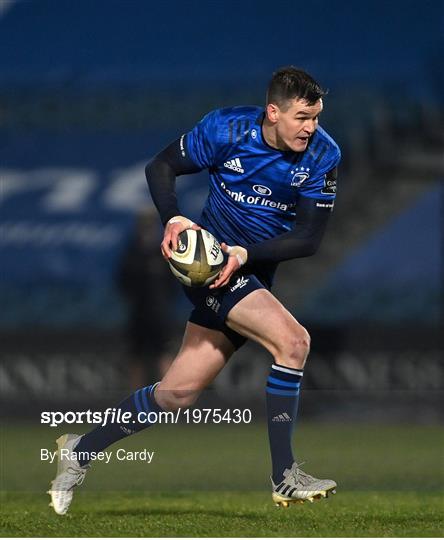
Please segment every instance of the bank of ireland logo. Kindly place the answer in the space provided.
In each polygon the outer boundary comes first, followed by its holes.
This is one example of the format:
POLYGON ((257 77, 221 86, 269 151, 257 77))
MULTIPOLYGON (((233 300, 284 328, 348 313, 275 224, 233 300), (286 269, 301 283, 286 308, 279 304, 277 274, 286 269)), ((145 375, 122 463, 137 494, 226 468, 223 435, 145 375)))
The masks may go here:
POLYGON ((299 187, 309 178, 310 174, 310 168, 300 167, 296 167, 290 171, 291 175, 291 186, 294 187, 299 187))
POLYGON ((272 190, 266 186, 260 185, 254 185, 253 188, 254 191, 260 195, 264 196, 268 196, 272 194, 272 190))

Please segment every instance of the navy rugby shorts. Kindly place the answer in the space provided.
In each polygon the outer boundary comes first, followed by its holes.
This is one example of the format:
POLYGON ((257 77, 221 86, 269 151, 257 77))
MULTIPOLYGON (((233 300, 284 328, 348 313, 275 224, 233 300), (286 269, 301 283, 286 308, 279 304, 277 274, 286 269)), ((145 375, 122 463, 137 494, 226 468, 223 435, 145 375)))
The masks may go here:
POLYGON ((184 292, 194 306, 194 308, 188 320, 193 323, 211 329, 222 331, 232 342, 236 349, 240 348, 248 339, 232 330, 225 324, 225 320, 230 310, 242 299, 255 290, 267 288, 254 274, 248 274, 236 273, 232 277, 228 285, 220 289, 209 289, 209 287, 194 288, 183 286, 184 292))

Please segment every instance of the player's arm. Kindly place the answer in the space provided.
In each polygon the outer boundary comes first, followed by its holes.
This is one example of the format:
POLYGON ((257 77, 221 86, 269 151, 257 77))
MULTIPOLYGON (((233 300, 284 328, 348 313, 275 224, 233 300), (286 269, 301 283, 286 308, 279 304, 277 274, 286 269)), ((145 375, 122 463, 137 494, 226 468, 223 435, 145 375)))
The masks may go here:
POLYGON ((296 207, 296 219, 292 230, 269 240, 247 246, 248 260, 249 264, 262 263, 276 263, 297 258, 307 257, 313 255, 318 249, 324 235, 333 207, 333 201, 305 197, 301 196, 296 207))
MULTIPOLYGON (((229 256, 226 266, 222 270, 217 279, 209 288, 217 288, 225 286, 229 281, 233 273, 248 261, 249 264, 264 263, 277 263, 296 258, 308 257, 316 253, 324 235, 333 207, 333 200, 300 196, 296 208, 296 219, 292 230, 269 240, 244 246, 228 246, 222 243, 222 248, 229 256)), ((337 169, 333 168, 326 176, 336 182, 337 169)))
POLYGON ((258 243, 245 246, 229 246, 222 244, 223 251, 229 255, 228 260, 215 282, 209 288, 218 288, 227 285, 232 275, 244 264, 248 261, 249 264, 264 263, 277 263, 291 259, 311 256, 317 251, 325 231, 334 204, 325 200, 301 197, 297 207, 297 216, 294 229, 275 238, 258 243))
POLYGON ((161 251, 166 260, 171 254, 171 249, 177 249, 177 237, 184 230, 189 228, 200 229, 191 220, 181 215, 178 205, 175 186, 177 176, 199 172, 202 168, 197 166, 183 151, 184 136, 172 143, 152 158, 145 168, 145 172, 152 199, 159 213, 162 222, 165 227, 164 236, 161 246, 161 251))

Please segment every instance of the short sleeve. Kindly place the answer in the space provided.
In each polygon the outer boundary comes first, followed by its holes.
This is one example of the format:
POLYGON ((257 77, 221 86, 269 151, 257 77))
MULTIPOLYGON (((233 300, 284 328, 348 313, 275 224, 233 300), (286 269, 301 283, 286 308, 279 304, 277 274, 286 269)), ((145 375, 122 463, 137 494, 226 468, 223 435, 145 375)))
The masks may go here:
POLYGON ((335 146, 322 161, 319 167, 314 172, 313 176, 305 181, 299 188, 299 194, 306 197, 313 198, 323 199, 332 201, 336 198, 337 180, 337 167, 341 159, 341 155, 339 147, 335 146))
POLYGON ((217 140, 219 117, 217 110, 209 113, 189 132, 185 136, 187 154, 195 164, 202 168, 209 168, 215 164, 218 146, 217 140))

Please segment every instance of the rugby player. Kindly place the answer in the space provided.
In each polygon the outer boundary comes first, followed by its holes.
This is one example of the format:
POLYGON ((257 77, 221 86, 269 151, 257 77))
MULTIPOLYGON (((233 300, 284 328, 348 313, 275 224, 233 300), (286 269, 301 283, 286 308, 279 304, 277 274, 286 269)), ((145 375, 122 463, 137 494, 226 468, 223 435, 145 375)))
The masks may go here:
MULTIPOLYGON (((165 227, 161 251, 166 260, 177 246, 179 233, 189 228, 207 228, 221 243, 228 260, 213 285, 202 288, 183 288, 194 306, 187 324, 181 348, 169 370, 160 382, 137 391, 117 406, 136 415, 142 411, 172 411, 190 406, 223 368, 233 353, 249 339, 261 344, 274 357, 266 387, 268 427, 272 466, 272 500, 281 505, 324 497, 337 488, 335 481, 317 479, 301 470, 293 455, 291 437, 297 414, 301 381, 310 345, 310 334, 273 295, 271 289, 276 268, 281 261, 313 255, 318 249, 333 208, 336 191, 337 167, 340 157, 339 145, 318 125, 325 93, 317 82, 306 72, 291 66, 282 68, 273 74, 267 93, 266 107, 242 106, 215 110, 206 115, 191 131, 183 135, 151 159, 146 168, 146 174, 152 197, 165 227), (180 212, 175 193, 176 177, 204 170, 209 170, 209 194, 197 225, 180 212)), ((146 428, 149 424, 120 424, 112 423, 95 429, 83 436, 68 434, 58 438, 58 446, 86 454, 96 452, 125 437, 146 428)), ((63 515, 71 504, 73 488, 82 482, 88 467, 88 459, 73 459, 65 464, 59 460, 57 475, 50 490, 53 508, 63 515)))

